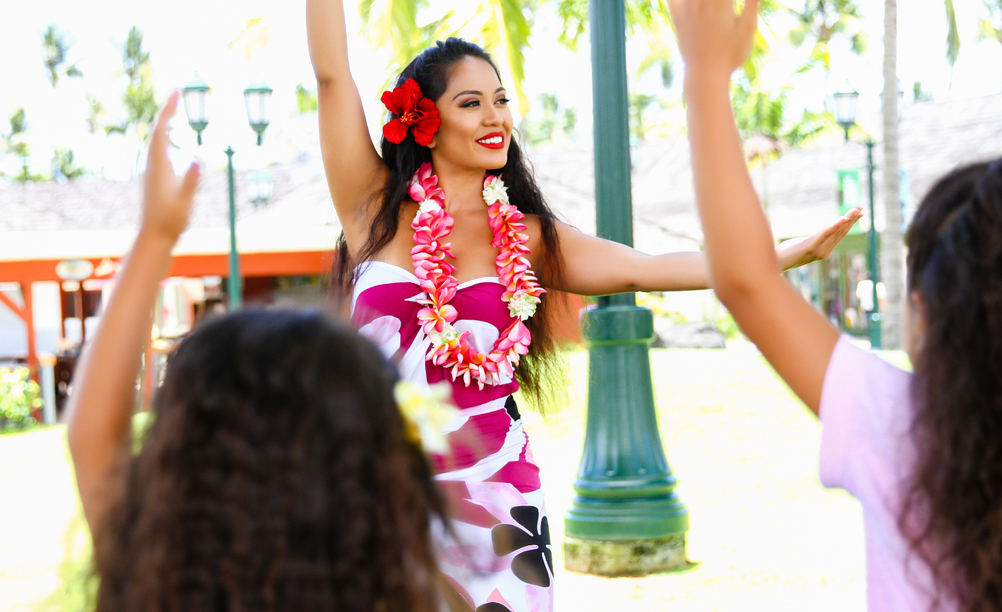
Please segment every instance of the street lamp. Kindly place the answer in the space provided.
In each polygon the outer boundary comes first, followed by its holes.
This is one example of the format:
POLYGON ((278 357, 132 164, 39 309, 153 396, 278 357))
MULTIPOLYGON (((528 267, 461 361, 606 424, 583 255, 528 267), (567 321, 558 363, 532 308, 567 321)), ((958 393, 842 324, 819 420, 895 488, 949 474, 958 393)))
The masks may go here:
MULTIPOLYGON (((868 325, 868 330, 871 347, 875 349, 882 349, 881 326, 881 318, 878 298, 879 266, 875 223, 874 200, 874 175, 875 167, 873 159, 873 150, 876 143, 873 138, 868 136, 864 143, 867 147, 867 166, 869 182, 869 204, 870 226, 868 234, 868 250, 867 254, 869 275, 872 282, 873 300, 873 307, 869 314, 868 325)), ((848 87, 834 94, 835 104, 835 115, 837 123, 844 129, 846 141, 849 141, 849 131, 856 123, 856 112, 859 93, 848 87)))
POLYGON ((209 94, 211 90, 204 80, 200 78, 196 72, 193 78, 183 90, 183 96, 186 114, 190 125, 196 132, 198 145, 202 144, 201 132, 207 127, 207 107, 209 94))
POLYGON ((849 140, 849 131, 855 123, 856 110, 859 96, 858 92, 851 88, 847 84, 845 88, 834 94, 835 107, 834 112, 837 123, 844 129, 846 142, 849 140))
POLYGON ((255 208, 263 206, 271 197, 273 193, 273 183, 271 174, 266 170, 258 170, 249 172, 245 176, 245 187, 247 191, 249 200, 254 204, 255 208))
MULTIPOLYGON (((228 288, 230 310, 240 309, 242 303, 242 283, 236 241, 235 218, 235 187, 232 157, 235 151, 229 146, 225 151, 228 158, 228 179, 230 242, 228 288)), ((208 121, 207 107, 210 87, 196 74, 183 90, 185 108, 189 123, 198 135, 198 144, 202 145, 201 132, 207 127, 208 121)), ((272 90, 261 81, 249 86, 244 92, 248 115, 248 119, 252 129, 257 133, 257 146, 263 143, 263 134, 269 123, 268 104, 272 90)))
POLYGON ((263 134, 269 123, 268 119, 267 106, 273 90, 261 80, 250 85, 244 90, 244 94, 248 117, 249 122, 252 128, 257 134, 257 145, 260 146, 263 140, 263 134))

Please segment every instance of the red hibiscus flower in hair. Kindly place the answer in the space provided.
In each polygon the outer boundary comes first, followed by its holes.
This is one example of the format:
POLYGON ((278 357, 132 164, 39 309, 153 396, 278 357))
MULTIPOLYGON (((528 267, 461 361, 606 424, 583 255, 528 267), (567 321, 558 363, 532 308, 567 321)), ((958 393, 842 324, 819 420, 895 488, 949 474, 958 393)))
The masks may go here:
POLYGON ((409 128, 413 133, 415 140, 419 145, 428 146, 441 124, 438 111, 433 101, 424 97, 418 84, 412 79, 407 79, 402 86, 382 93, 381 101, 389 111, 397 116, 383 126, 383 133, 388 142, 399 143, 403 141, 409 128))

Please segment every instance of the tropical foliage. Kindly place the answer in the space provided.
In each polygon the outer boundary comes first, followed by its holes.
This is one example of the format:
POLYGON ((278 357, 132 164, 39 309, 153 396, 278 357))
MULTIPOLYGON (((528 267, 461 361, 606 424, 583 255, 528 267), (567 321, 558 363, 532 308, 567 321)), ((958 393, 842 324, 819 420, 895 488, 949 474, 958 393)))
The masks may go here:
POLYGON ((52 88, 56 86, 60 77, 80 77, 84 74, 78 69, 76 63, 63 67, 67 60, 66 56, 70 46, 65 39, 65 35, 57 29, 55 25, 49 25, 43 35, 43 54, 44 62, 52 88))
POLYGON ((87 174, 87 170, 75 165, 74 160, 74 154, 72 150, 56 148, 54 150, 52 162, 52 176, 53 180, 64 180, 69 181, 87 174))
POLYGON ((392 49, 389 71, 398 74, 418 53, 438 40, 453 36, 459 36, 477 43, 493 52, 500 64, 502 72, 510 76, 518 103, 518 107, 523 116, 528 112, 529 104, 522 86, 525 75, 525 51, 528 47, 535 1, 509 0, 486 0, 482 2, 469 2, 465 0, 449 0, 436 3, 436 13, 442 17, 424 22, 422 12, 427 5, 427 0, 360 0, 359 9, 365 31, 373 45, 392 49))
POLYGON ((796 24, 789 32, 788 36, 792 44, 798 47, 810 42, 813 46, 806 68, 821 64, 826 72, 830 71, 831 59, 829 44, 835 37, 843 37, 849 40, 853 53, 862 54, 866 49, 866 37, 862 28, 860 10, 856 0, 807 0, 801 10, 788 9, 796 19, 796 24))
POLYGON ((954 6, 953 0, 944 0, 944 6, 946 13, 948 30, 946 44, 946 58, 951 67, 955 65, 959 55, 961 44, 954 6))
POLYGON ((541 115, 541 119, 528 119, 524 125, 525 137, 530 147, 552 142, 561 136, 564 141, 572 141, 576 136, 577 118, 576 111, 572 108, 563 108, 557 95, 553 93, 544 93, 538 97, 538 103, 535 108, 538 112, 532 114, 541 115))
MULTIPOLYGON (((15 156, 20 159, 20 167, 18 172, 9 177, 16 182, 43 181, 48 177, 32 173, 29 167, 30 148, 27 140, 28 124, 26 120, 26 114, 24 108, 17 108, 8 119, 9 129, 5 132, 0 134, 3 140, 0 144, 0 159, 9 155, 15 156)), ((0 171, 0 176, 4 176, 4 172, 0 171)))
POLYGON ((29 147, 25 137, 27 129, 25 108, 17 108, 8 119, 9 125, 9 130, 2 134, 3 138, 3 145, 0 151, 0 156, 12 155, 21 159, 22 165, 22 172, 27 172, 27 161, 29 154, 29 147))
POLYGON ((984 0, 984 4, 985 14, 979 18, 978 25, 978 40, 993 40, 1002 43, 1002 0, 984 0))
POLYGON ((316 111, 318 108, 317 90, 307 90, 304 85, 300 83, 297 85, 296 90, 297 109, 300 114, 312 111, 316 111))
POLYGON ((30 378, 28 368, 24 367, 0 368, 0 431, 7 431, 27 428, 38 423, 33 417, 32 412, 41 407, 42 403, 39 394, 39 385, 30 378))
POLYGON ((150 128, 156 115, 158 107, 152 82, 152 72, 149 52, 143 50, 143 33, 134 25, 130 30, 125 44, 122 49, 123 69, 122 73, 128 80, 122 101, 127 116, 110 125, 105 126, 106 133, 126 134, 131 128, 142 143, 150 137, 150 128))
POLYGON ((805 110, 794 121, 788 117, 790 84, 786 84, 776 90, 764 89, 759 82, 740 77, 735 83, 731 93, 737 125, 746 142, 746 154, 749 161, 766 163, 779 157, 783 150, 801 146, 817 136, 837 128, 831 113, 805 110))

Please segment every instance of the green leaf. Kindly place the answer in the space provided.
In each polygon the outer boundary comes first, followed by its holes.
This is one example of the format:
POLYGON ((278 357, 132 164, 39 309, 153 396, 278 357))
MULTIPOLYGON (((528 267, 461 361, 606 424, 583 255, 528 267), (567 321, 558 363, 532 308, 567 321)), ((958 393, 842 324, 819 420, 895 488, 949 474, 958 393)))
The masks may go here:
POLYGON ((948 25, 946 58, 952 68, 958 59, 961 45, 958 29, 953 0, 944 0, 944 4, 946 12, 948 25))
POLYGON ((490 11, 492 19, 488 19, 482 31, 486 38, 496 35, 497 42, 494 50, 499 54, 505 70, 513 79, 513 85, 518 101, 519 112, 524 116, 528 113, 529 105, 527 97, 522 86, 525 76, 524 53, 529 44, 528 40, 531 32, 531 27, 522 10, 522 2, 518 0, 485 0, 479 4, 490 11))
POLYGON ((301 83, 296 86, 297 109, 300 114, 318 110, 318 105, 317 94, 316 90, 307 90, 301 83))

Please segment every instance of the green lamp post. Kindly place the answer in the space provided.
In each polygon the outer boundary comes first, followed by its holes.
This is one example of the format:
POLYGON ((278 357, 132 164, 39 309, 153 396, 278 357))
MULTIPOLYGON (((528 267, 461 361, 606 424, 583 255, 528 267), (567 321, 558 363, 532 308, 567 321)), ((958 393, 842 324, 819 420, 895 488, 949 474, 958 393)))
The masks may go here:
MULTIPOLYGON (((868 136, 865 142, 867 148, 867 162, 870 228, 868 234, 867 260, 873 295, 873 306, 868 319, 868 333, 872 349, 882 349, 881 317, 878 298, 879 268, 879 257, 877 233, 875 226, 875 200, 874 177, 875 167, 873 157, 873 152, 876 142, 868 136)), ((856 111, 859 93, 847 85, 846 87, 834 94, 836 122, 844 129, 846 141, 849 141, 849 131, 855 124, 856 111)))
MULTIPOLYGON (((232 159, 235 152, 231 146, 225 150, 228 160, 229 225, 230 231, 229 273, 227 288, 230 310, 239 309, 242 305, 242 281, 236 240, 235 217, 236 219, 234 168, 232 159)), ((202 145, 201 132, 208 126, 208 100, 211 89, 196 73, 194 78, 182 89, 186 113, 190 126, 196 131, 198 144, 202 145)), ((269 124, 268 113, 268 102, 273 90, 261 81, 246 87, 244 94, 250 126, 257 133, 257 146, 262 145, 264 132, 269 124)))
MULTIPOLYGON (((655 410, 648 346, 654 335, 652 311, 637 306, 633 293, 599 298, 597 307, 586 314, 584 333, 589 346, 589 384, 584 450, 575 481, 573 502, 564 519, 565 534, 564 549, 565 566, 571 570, 603 575, 639 575, 686 565, 685 534, 688 528, 688 512, 674 491, 676 482, 664 453, 655 410)), ((625 38, 625 9, 623 0, 589 0, 592 56, 597 227, 600 236, 632 246, 632 217, 625 38)))

